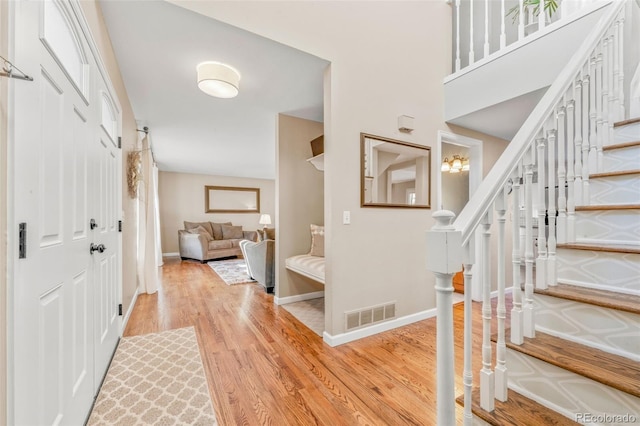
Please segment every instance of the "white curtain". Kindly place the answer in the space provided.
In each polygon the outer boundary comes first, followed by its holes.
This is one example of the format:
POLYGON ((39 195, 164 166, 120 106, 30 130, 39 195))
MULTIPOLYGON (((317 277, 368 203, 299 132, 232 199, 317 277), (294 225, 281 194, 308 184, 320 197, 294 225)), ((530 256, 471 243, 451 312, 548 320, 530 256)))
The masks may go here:
POLYGON ((138 188, 139 207, 138 214, 138 278, 140 291, 150 294, 157 292, 158 288, 159 273, 158 268, 162 263, 160 245, 157 194, 157 168, 153 161, 149 136, 145 134, 140 141, 142 151, 143 173, 143 181, 138 188))

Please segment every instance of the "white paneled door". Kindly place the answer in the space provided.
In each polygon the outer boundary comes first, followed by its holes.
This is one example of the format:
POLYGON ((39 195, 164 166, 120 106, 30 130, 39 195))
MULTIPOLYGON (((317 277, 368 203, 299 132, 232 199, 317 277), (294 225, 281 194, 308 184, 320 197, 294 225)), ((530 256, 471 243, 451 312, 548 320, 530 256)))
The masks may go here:
POLYGON ((77 11, 66 1, 22 1, 13 2, 15 22, 15 63, 34 78, 33 82, 13 81, 14 106, 13 117, 14 199, 15 259, 13 271, 13 393, 13 423, 20 425, 84 424, 120 333, 118 306, 121 297, 118 261, 120 254, 117 224, 120 194, 120 154, 116 144, 120 119, 78 22, 77 11), (22 227, 24 239, 17 230, 22 227))

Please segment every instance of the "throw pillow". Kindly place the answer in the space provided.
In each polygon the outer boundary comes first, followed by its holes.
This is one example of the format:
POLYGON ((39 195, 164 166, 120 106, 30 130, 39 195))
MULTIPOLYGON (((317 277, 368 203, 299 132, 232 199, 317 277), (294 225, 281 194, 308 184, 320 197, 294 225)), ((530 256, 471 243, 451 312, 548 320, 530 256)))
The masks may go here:
POLYGON ((276 235, 275 228, 267 228, 266 231, 266 238, 269 239, 274 240, 276 239, 276 235))
POLYGON ((258 241, 263 241, 267 239, 274 240, 275 240, 276 237, 275 232, 275 228, 267 228, 266 231, 262 229, 257 230, 258 237, 258 241))
POLYGON ((187 232, 194 234, 200 234, 204 235, 208 242, 213 240, 213 238, 206 229, 202 226, 198 226, 198 227, 187 230, 187 232))
POLYGON ((242 239, 244 235, 243 236, 242 226, 235 226, 223 224, 221 226, 223 239, 242 239))
POLYGON ((201 225, 211 236, 215 237, 215 235, 211 226, 210 222, 192 222, 184 221, 184 227, 187 231, 191 229, 196 228, 201 225))
POLYGON ((310 227, 312 240, 311 243, 311 249, 309 254, 313 256, 324 257, 324 226, 322 226, 311 224, 310 227))
POLYGON ((210 222, 210 226, 212 227, 212 236, 213 234, 214 239, 219 240, 223 239, 222 225, 232 225, 232 222, 218 223, 210 222))

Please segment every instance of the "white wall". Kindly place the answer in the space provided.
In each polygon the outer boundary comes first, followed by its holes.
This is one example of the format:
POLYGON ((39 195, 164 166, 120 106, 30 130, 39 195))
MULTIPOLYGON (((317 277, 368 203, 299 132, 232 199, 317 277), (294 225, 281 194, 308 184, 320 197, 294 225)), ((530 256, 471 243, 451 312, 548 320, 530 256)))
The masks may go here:
POLYGON ((245 230, 255 230, 263 227, 259 223, 260 214, 270 214, 273 222, 275 215, 275 185, 274 180, 244 178, 170 172, 160 172, 159 173, 159 200, 161 243, 163 253, 179 253, 177 236, 179 229, 184 229, 183 221, 198 222, 204 221, 217 222, 231 222, 235 225, 240 225, 245 230), (205 213, 205 185, 256 188, 260 188, 260 213, 205 213))

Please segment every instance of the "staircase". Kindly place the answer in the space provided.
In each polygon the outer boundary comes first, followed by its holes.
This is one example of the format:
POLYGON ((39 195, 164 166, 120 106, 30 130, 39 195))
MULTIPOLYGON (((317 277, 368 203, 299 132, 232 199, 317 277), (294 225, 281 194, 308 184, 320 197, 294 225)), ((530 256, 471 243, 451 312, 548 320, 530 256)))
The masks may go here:
POLYGON ((497 425, 640 424, 640 119, 625 120, 623 60, 624 1, 611 4, 607 12, 558 76, 455 222, 451 212, 441 211, 434 213, 437 224, 427 235, 427 266, 436 276, 437 316, 438 426, 455 425, 455 389, 451 303, 451 279, 463 263, 465 280, 464 393, 456 399, 464 408, 464 425, 483 423, 497 425), (482 281, 482 330, 472 329, 471 283, 474 278, 482 281), (482 332, 482 348, 474 359, 481 358, 481 371, 473 372, 473 335, 482 332), (513 308, 507 316, 505 287, 512 287, 513 308), (492 309, 491 291, 497 290, 497 307, 492 309), (481 266, 481 277, 474 277, 475 265, 481 266))
POLYGON ((572 419, 581 424, 640 424, 640 184, 640 119, 615 124, 615 138, 612 144, 604 147, 604 172, 591 175, 590 205, 576 208, 576 240, 557 245, 557 285, 534 290, 534 302, 536 317, 535 338, 525 338, 522 345, 507 343, 508 386, 512 391, 507 402, 496 407, 493 413, 487 413, 478 406, 474 407, 473 413, 492 425, 533 424, 545 418, 544 424, 572 424, 572 419), (526 404, 530 422, 523 422, 522 417, 514 417, 513 409, 526 404))

